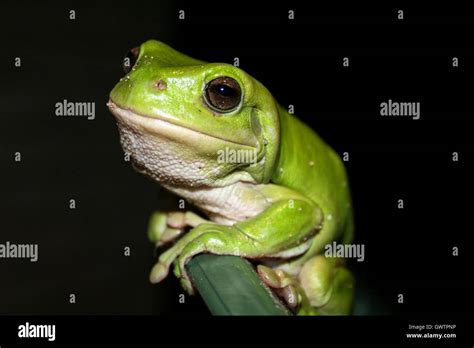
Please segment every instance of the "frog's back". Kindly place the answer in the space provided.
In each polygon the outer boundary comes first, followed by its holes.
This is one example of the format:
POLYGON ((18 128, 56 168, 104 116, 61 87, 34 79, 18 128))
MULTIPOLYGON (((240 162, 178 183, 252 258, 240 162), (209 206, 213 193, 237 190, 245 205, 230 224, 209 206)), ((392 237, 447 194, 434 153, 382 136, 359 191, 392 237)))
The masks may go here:
POLYGON ((280 107, 281 133, 281 139, 279 159, 272 181, 276 184, 288 187, 305 195, 317 204, 323 211, 326 221, 330 220, 333 231, 334 239, 343 236, 344 241, 350 241, 352 234, 352 208, 348 181, 345 168, 342 161, 336 152, 323 141, 315 132, 296 117, 288 114, 284 109, 280 107))

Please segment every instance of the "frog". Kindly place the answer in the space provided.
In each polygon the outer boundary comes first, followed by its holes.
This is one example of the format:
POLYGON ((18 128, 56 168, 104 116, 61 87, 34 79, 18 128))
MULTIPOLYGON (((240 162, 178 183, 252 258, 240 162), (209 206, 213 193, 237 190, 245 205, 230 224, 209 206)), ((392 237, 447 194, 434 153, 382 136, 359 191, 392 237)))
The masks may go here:
MULTIPOLYGON (((171 192, 198 208, 198 213, 180 209, 169 212, 155 211, 150 218, 148 236, 156 246, 164 249, 150 273, 150 280, 154 285, 166 278, 172 270, 185 290, 191 295, 196 291, 186 266, 193 257, 202 253, 237 256, 252 261, 261 280, 297 315, 348 315, 352 312, 355 280, 345 259, 333 257, 325 252, 325 246, 335 241, 342 244, 351 243, 354 235, 354 219, 347 172, 342 159, 314 130, 278 103, 269 90, 263 84, 239 67, 232 64, 198 60, 178 51, 161 41, 148 40, 130 51, 124 60, 125 74, 110 92, 107 105, 117 122, 122 150, 128 154, 135 169, 171 192)), ((281 73, 286 85, 292 80, 287 70, 281 73)))

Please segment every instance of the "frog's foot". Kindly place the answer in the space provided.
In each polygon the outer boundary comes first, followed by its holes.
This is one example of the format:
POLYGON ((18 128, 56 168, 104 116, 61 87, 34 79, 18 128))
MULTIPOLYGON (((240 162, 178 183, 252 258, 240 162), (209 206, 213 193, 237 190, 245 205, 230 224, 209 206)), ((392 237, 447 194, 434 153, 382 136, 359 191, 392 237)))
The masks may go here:
POLYGON ((191 280, 185 266, 193 256, 202 253, 210 253, 218 255, 233 255, 247 257, 251 257, 259 253, 258 248, 249 236, 232 226, 226 226, 209 223, 203 223, 194 228, 181 238, 167 251, 160 255, 158 263, 154 266, 150 275, 150 281, 153 283, 158 283, 168 275, 171 264, 175 261, 174 274, 180 279, 182 287, 190 294, 194 294, 194 289, 191 280), (237 245, 234 240, 245 241, 241 246, 237 245))
MULTIPOLYGON (((311 226, 315 226, 322 216, 320 209, 304 200, 295 199, 290 207, 287 200, 282 200, 274 203, 263 212, 254 217, 230 226, 213 223, 202 223, 196 226, 183 236, 171 247, 159 256, 159 261, 154 267, 150 275, 151 283, 157 283, 164 279, 168 274, 171 264, 175 262, 174 274, 180 279, 183 286, 191 295, 194 290, 190 278, 186 270, 186 265, 195 254, 208 253, 219 255, 232 255, 246 258, 259 259, 266 255, 273 255, 281 251, 284 245, 294 245, 308 237, 312 232, 311 226), (281 217, 282 221, 275 223, 275 216, 281 217), (294 232, 288 237, 287 231, 291 228, 294 232), (297 215, 298 219, 292 219, 297 215)), ((286 291, 293 291, 293 288, 289 287, 286 291)), ((290 292, 289 299, 293 297, 290 292)), ((294 298, 289 302, 293 303, 294 298)))
POLYGON ((273 269, 263 265, 259 265, 257 268, 257 272, 262 281, 273 290, 274 293, 284 301, 289 308, 293 309, 297 307, 301 302, 304 295, 301 288, 296 283, 295 279, 281 269, 273 269))
POLYGON ((157 212, 153 213, 149 221, 148 234, 149 239, 158 247, 170 242, 181 236, 188 226, 193 227, 208 221, 204 219, 192 212, 179 212, 157 212))
POLYGON ((299 315, 347 315, 351 313, 353 301, 354 289, 354 279, 350 271, 344 265, 344 260, 336 258, 327 258, 321 255, 318 255, 308 260, 303 266, 298 277, 301 285, 307 297, 309 305, 301 307, 298 312, 299 315))
MULTIPOLYGON (((222 226, 206 223, 204 224, 200 224, 181 238, 170 248, 162 254, 160 256, 158 261, 153 268, 150 274, 150 281, 153 283, 158 283, 167 277, 171 265, 189 245, 195 239, 209 231, 213 228, 220 229, 222 226)), ((188 276, 184 268, 184 262, 176 263, 175 274, 176 276, 181 279, 181 284, 189 294, 193 294, 193 289, 190 278, 188 276)))

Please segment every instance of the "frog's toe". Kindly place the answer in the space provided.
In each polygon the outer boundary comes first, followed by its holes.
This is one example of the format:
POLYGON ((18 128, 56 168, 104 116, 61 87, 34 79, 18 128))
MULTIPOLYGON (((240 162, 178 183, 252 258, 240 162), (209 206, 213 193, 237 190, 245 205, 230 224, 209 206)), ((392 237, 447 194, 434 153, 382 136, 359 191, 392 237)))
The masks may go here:
POLYGON ((185 230, 186 226, 186 220, 184 212, 172 212, 168 213, 159 211, 153 213, 150 219, 148 227, 148 234, 149 240, 159 247, 172 241, 179 237, 185 230))
POLYGON ((154 265, 150 274, 150 282, 154 284, 158 283, 168 276, 169 268, 164 264, 160 262, 159 262, 154 265))
POLYGON ((258 265, 257 268, 257 272, 260 278, 265 284, 271 288, 275 289, 276 288, 281 288, 281 285, 280 278, 276 272, 272 269, 266 266, 262 265, 258 265))
POLYGON ((186 227, 187 226, 186 221, 186 214, 183 212, 177 211, 179 212, 172 212, 168 213, 167 218, 167 222, 168 226, 177 229, 182 229, 186 227))
POLYGON ((269 267, 262 265, 257 265, 257 272, 263 282, 271 288, 277 289, 286 287, 294 283, 294 279, 287 273, 280 269, 273 269, 269 267))
POLYGON ((287 305, 289 307, 293 309, 296 308, 299 302, 299 295, 297 290, 295 286, 293 285, 289 285, 285 287, 277 290, 279 297, 283 299, 287 305))
POLYGON ((183 288, 189 295, 193 295, 194 293, 194 288, 191 281, 190 280, 188 276, 181 278, 180 283, 183 288))
POLYGON ((257 272, 262 281, 273 290, 274 293, 285 302, 288 307, 292 309, 297 307, 301 300, 301 296, 299 288, 297 287, 294 279, 289 275, 285 272, 279 269, 273 269, 263 265, 259 265, 257 268, 257 272))
POLYGON ((179 261, 175 263, 174 272, 174 273, 176 277, 180 279, 180 283, 183 288, 189 295, 193 295, 194 293, 194 288, 188 274, 184 268, 180 266, 179 261))
POLYGON ((156 247, 159 247, 168 243, 172 242, 184 232, 184 229, 167 227, 163 232, 159 240, 155 242, 156 247))
POLYGON ((151 216, 149 221, 148 228, 148 237, 151 242, 156 243, 160 240, 163 234, 167 227, 167 214, 163 212, 154 212, 151 216))

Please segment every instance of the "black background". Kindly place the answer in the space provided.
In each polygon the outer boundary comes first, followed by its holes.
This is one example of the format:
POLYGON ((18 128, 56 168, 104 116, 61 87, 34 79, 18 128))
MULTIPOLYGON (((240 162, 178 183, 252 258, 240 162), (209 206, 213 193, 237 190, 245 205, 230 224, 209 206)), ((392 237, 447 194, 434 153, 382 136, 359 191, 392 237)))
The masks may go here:
POLYGON ((208 61, 232 62, 238 56, 242 68, 266 85, 282 105, 295 105, 295 114, 311 126, 339 153, 350 152, 350 161, 346 163, 352 188, 356 222, 356 243, 365 244, 366 261, 351 264, 358 278, 358 298, 368 306, 358 308, 360 314, 425 315, 460 315, 474 312, 472 266, 472 214, 474 146, 472 139, 472 88, 474 60, 473 37, 474 19, 472 10, 430 6, 415 8, 403 5, 365 6, 310 6, 308 2, 293 3, 221 2, 190 3, 160 1, 84 3, 71 1, 58 3, 4 2, 0 26, 3 47, 0 52, 0 176, 0 243, 39 243, 39 261, 33 264, 26 260, 0 260, 0 314, 161 314, 178 317, 209 315, 198 297, 186 298, 186 304, 178 304, 179 286, 173 276, 156 286, 148 284, 148 273, 155 260, 154 249, 145 236, 148 217, 153 210, 174 207, 178 199, 135 172, 123 158, 115 123, 106 106, 109 91, 123 74, 121 67, 123 55, 131 48, 153 37, 191 56, 208 61), (421 119, 380 117, 380 103, 388 100, 421 102, 421 119), (63 100, 96 102, 96 119, 54 116, 55 104, 63 100), (296 20, 287 20, 288 9, 295 10, 296 20), (22 57, 22 68, 14 67, 14 57, 22 57), (350 57, 350 68, 342 67, 342 57, 350 57), (405 20, 397 20, 397 9, 404 10, 405 20), (177 19, 180 8, 187 13, 184 21, 177 19), (404 199, 405 209, 397 209, 397 199, 404 199), (405 304, 397 304, 397 294, 404 294, 405 304), (459 67, 452 68, 452 57, 459 57, 459 67), (69 209, 70 198, 76 199, 77 209, 69 209), (125 246, 131 247, 131 257, 122 255, 125 246), (21 151, 22 162, 14 162, 14 154, 21 151), (459 247, 459 257, 452 257, 453 245, 459 247), (459 152, 459 162, 451 161, 453 151, 459 152), (76 20, 69 20, 70 9, 76 10, 76 20), (69 304, 70 293, 76 294, 76 304, 69 304))

